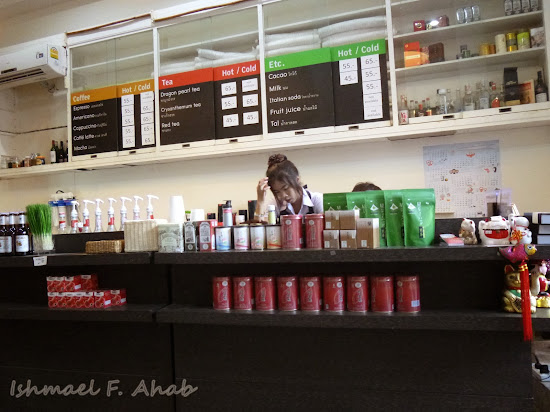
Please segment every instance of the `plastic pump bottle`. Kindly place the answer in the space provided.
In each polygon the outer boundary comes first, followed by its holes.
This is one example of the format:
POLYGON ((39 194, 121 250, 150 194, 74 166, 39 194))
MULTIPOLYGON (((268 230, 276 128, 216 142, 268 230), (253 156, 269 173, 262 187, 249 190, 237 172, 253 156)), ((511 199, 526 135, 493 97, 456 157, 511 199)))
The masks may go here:
POLYGON ((91 232, 90 227, 90 218, 89 220, 90 214, 88 208, 88 204, 92 204, 96 202, 87 200, 83 200, 84 205, 85 205, 82 213, 83 219, 83 228, 82 232, 85 233, 89 233, 91 232))
POLYGON ((120 231, 124 231, 124 228, 127 217, 127 209, 125 205, 125 201, 130 201, 131 203, 131 199, 127 197, 120 197, 122 204, 120 211, 120 231))
POLYGON ((79 204, 76 200, 72 200, 71 203, 72 207, 71 216, 70 214, 71 220, 71 227, 70 232, 71 234, 78 233, 78 225, 79 221, 78 216, 78 212, 76 208, 77 204, 78 206, 79 204))
POLYGON ((138 200, 143 200, 143 198, 139 196, 135 195, 133 196, 135 203, 134 202, 133 215, 133 220, 140 220, 140 208, 138 204, 138 200))
POLYGON ((151 194, 147 195, 148 201, 148 205, 146 210, 147 212, 147 219, 149 220, 153 220, 154 218, 153 208, 152 201, 151 201, 153 198, 157 200, 160 198, 151 194))
POLYGON ((108 225, 107 230, 108 232, 112 232, 116 231, 115 226, 115 212, 113 206, 113 202, 117 203, 117 200, 113 198, 108 198, 109 203, 108 216, 108 225))
POLYGON ((223 225, 223 226, 228 227, 233 226, 233 222, 232 207, 231 200, 227 200, 225 204, 222 207, 223 219, 222 217, 223 225))
POLYGON ((100 199, 96 199, 95 202, 96 202, 95 219, 95 228, 94 232, 103 232, 102 221, 102 213, 100 207, 100 203, 104 203, 104 201, 100 199))

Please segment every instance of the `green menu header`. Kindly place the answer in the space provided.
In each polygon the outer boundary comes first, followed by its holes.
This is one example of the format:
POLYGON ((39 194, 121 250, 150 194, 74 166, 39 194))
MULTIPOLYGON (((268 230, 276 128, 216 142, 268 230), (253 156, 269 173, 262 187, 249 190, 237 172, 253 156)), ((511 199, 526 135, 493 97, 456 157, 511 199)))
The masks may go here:
POLYGON ((267 58, 265 60, 265 71, 270 72, 282 70, 331 62, 331 49, 327 48, 321 48, 323 49, 318 49, 295 53, 279 56, 267 58))
POLYGON ((339 46, 331 48, 332 61, 337 61, 354 58, 358 58, 363 56, 379 54, 386 54, 386 42, 384 38, 375 40, 339 46))

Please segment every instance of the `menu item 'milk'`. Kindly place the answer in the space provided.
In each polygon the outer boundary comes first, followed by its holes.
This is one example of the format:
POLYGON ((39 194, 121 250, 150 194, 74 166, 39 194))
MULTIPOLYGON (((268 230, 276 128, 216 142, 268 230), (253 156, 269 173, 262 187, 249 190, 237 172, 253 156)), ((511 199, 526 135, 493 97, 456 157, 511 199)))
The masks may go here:
POLYGON ((389 120, 389 101, 386 62, 386 45, 384 39, 370 41, 340 46, 332 48, 335 119, 335 125, 344 125, 389 120))
POLYGON ((117 86, 110 86, 108 87, 84 91, 71 94, 72 138, 72 156, 90 155, 117 151, 119 111, 117 101, 117 86))
POLYGON ((216 138, 219 139, 262 134, 260 80, 260 61, 250 61, 242 63, 214 68, 215 105, 216 113, 216 138))
POLYGON ((265 60, 267 96, 268 129, 269 133, 312 128, 334 126, 334 110, 332 82, 331 54, 329 49, 318 49, 269 58, 265 60))
POLYGON ((130 83, 118 86, 118 96, 120 100, 120 111, 121 117, 119 139, 119 150, 126 150, 135 149, 147 146, 151 146, 155 144, 155 125, 154 82, 152 79, 143 81, 130 83))
POLYGON ((161 129, 160 144, 165 145, 201 141, 215 138, 214 94, 213 73, 212 67, 194 71, 159 77, 159 100, 161 129))

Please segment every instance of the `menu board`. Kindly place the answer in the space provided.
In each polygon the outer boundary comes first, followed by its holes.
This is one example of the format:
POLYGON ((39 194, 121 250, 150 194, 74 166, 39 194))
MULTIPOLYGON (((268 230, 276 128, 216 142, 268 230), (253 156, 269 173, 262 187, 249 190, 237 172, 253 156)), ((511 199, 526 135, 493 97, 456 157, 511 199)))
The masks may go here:
POLYGON ((90 155, 117 151, 117 146, 119 126, 119 107, 117 101, 117 86, 111 86, 103 88, 84 91, 71 94, 72 142, 72 156, 90 155))
POLYGON ((369 41, 335 47, 331 49, 332 55, 335 121, 336 126, 342 125, 390 120, 386 57, 386 43, 384 39, 369 41))
POLYGON ((159 77, 159 99, 161 130, 160 141, 161 145, 196 142, 215 138, 214 84, 212 67, 200 70, 159 77))
POLYGON ((130 150, 155 145, 155 124, 154 81, 152 79, 143 81, 130 83, 118 86, 117 91, 120 107, 119 137, 118 144, 119 150, 130 150))
POLYGON ((327 48, 313 50, 268 58, 265 61, 267 97, 268 132, 276 132, 334 126, 334 109, 332 83, 331 50, 327 48))
POLYGON ((216 138, 221 139, 262 134, 260 78, 260 61, 250 61, 242 63, 214 68, 214 75, 216 123, 216 138))

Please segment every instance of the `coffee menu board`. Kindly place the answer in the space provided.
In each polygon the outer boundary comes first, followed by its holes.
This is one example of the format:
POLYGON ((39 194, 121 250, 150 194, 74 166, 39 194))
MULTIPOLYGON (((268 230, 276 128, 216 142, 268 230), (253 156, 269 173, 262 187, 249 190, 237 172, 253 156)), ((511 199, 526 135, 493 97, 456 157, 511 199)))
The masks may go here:
POLYGON ((267 105, 268 129, 269 133, 285 131, 334 126, 334 109, 332 83, 331 50, 327 48, 313 50, 268 58, 265 61, 267 96, 267 105))
POLYGON ((161 130, 160 145, 166 145, 182 143, 187 143, 215 139, 214 83, 212 67, 194 71, 159 77, 159 99, 161 130))
POLYGON ((389 120, 389 100, 386 61, 386 43, 384 39, 370 41, 335 47, 331 49, 332 55, 335 120, 336 125, 344 125, 389 120))
POLYGON ((103 88, 84 91, 71 94, 72 141, 72 156, 89 155, 93 155, 117 151, 117 147, 119 126, 119 107, 117 97, 117 86, 111 86, 103 88))
POLYGON ((120 108, 119 139, 118 144, 119 150, 132 150, 155 145, 155 124, 154 81, 151 79, 117 86, 117 93, 119 100, 120 108))
POLYGON ((221 139, 262 134, 260 78, 260 61, 251 61, 242 63, 214 68, 214 75, 216 123, 216 138, 221 139))

